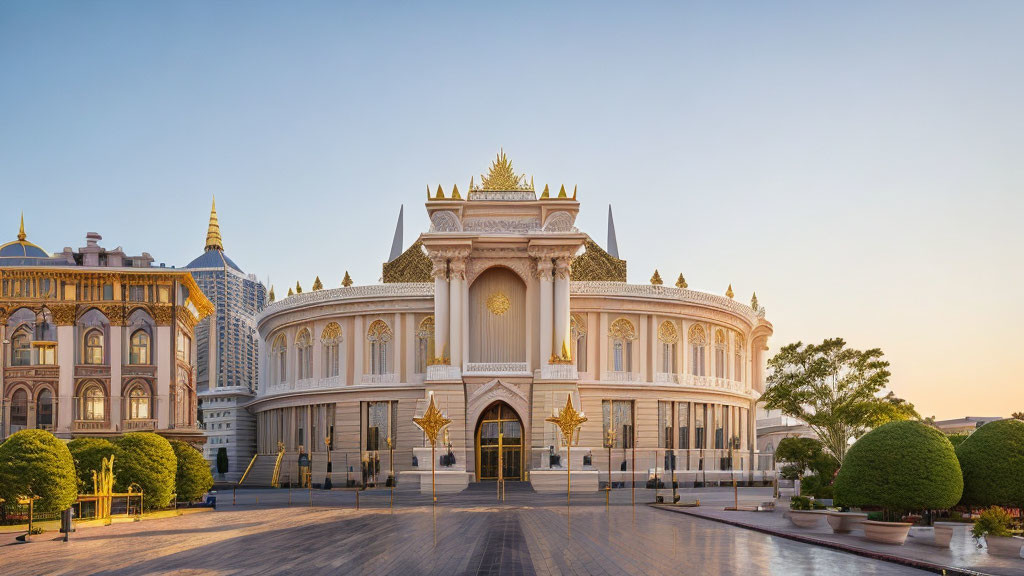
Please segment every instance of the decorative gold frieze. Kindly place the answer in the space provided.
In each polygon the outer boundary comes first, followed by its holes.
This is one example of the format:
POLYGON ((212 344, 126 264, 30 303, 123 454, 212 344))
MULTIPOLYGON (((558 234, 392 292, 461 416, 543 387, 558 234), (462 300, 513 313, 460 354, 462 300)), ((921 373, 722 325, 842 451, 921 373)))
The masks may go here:
POLYGON ((69 326, 74 325, 76 318, 76 306, 73 304, 50 304, 46 306, 50 311, 55 324, 59 326, 69 326))
POLYGON ((574 281, 603 281, 626 282, 627 262, 612 256, 604 250, 595 242, 588 237, 584 242, 585 252, 572 260, 570 278, 574 281))
POLYGON ((392 261, 383 264, 383 283, 414 282, 431 282, 432 262, 423 249, 421 241, 417 240, 405 251, 392 261))
POLYGON ((193 330, 198 320, 189 310, 183 307, 177 307, 176 312, 176 316, 179 322, 190 330, 193 330))
POLYGON ((662 322, 658 330, 658 338, 662 343, 673 344, 678 341, 678 332, 675 323, 667 319, 666 321, 662 322))
POLYGON ((609 336, 614 339, 620 339, 628 341, 636 340, 637 338, 635 329, 631 321, 625 318, 617 318, 611 325, 609 329, 609 336))
POLYGON ((158 326, 170 326, 174 317, 174 310, 172 305, 163 305, 161 306, 154 306, 152 310, 154 320, 158 326))

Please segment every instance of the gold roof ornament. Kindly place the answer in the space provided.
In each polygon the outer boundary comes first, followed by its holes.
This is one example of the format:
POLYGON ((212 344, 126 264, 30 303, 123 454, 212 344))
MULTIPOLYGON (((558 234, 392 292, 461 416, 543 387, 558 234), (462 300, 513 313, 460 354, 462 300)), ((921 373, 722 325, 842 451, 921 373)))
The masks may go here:
POLYGON ((572 200, 576 200, 577 198, 577 187, 578 186, 574 185, 573 195, 572 196, 572 200))
POLYGON ((268 296, 268 302, 273 303, 276 299, 274 291, 273 284, 270 288, 268 296))
POLYGON ((445 199, 444 193, 442 188, 440 184, 439 183, 437 190, 435 198, 435 200, 441 200, 445 199))
POLYGON ((452 420, 445 417, 437 407, 435 403, 432 391, 430 394, 428 407, 423 416, 413 418, 414 423, 424 432, 433 447, 436 444, 437 437, 439 432, 450 424, 452 420))
POLYGON ((481 175, 482 180, 479 188, 471 188, 471 190, 500 191, 534 191, 533 183, 525 184, 525 175, 519 175, 514 172, 512 164, 501 148, 487 175, 481 175))
POLYGON ((26 241, 27 236, 25 232, 23 211, 21 214, 19 231, 17 237, 18 241, 22 242, 26 241))
POLYGON ((215 204, 215 196, 212 203, 205 248, 205 251, 214 250, 212 249, 224 251, 215 204))
POLYGON ((456 183, 454 186, 453 184, 453 193, 452 191, 451 199, 462 199, 457 187, 456 183))
POLYGON ((353 282, 352 278, 350 276, 348 271, 346 269, 342 282, 342 286, 344 287, 348 287, 352 286, 353 282))
POLYGON ((566 405, 560 409, 557 416, 546 418, 546 421, 554 423, 559 429, 565 438, 567 444, 571 444, 575 435, 577 429, 588 420, 581 412, 577 412, 572 403, 572 395, 571 393, 567 395, 566 405))
POLYGON ((682 273, 680 273, 675 285, 676 285, 677 288, 684 289, 688 288, 688 285, 682 273))
POLYGON ((540 199, 548 199, 550 196, 549 188, 547 184, 546 184, 544 189, 540 197, 540 199))
POLYGON ((314 281, 312 288, 313 291, 318 291, 323 289, 323 286, 321 281, 318 275, 317 275, 314 281))
POLYGON ((301 294, 303 290, 299 282, 297 280, 295 288, 295 292, 298 294, 301 294))
POLYGON ((656 269, 650 280, 651 285, 663 285, 663 281, 658 270, 656 269))
POLYGON ((731 283, 730 283, 725 294, 726 296, 730 298, 730 299, 734 297, 734 293, 732 288, 731 283))
POLYGON ((289 297, 294 296, 294 292, 292 288, 289 288, 287 296, 289 297))
POLYGON ((558 197, 559 199, 563 199, 568 198, 567 194, 566 193, 564 185, 562 185, 559 192, 558 197))
POLYGON ((431 192, 429 184, 426 186, 427 194, 427 199, 428 201, 432 200, 431 192))
POLYGON ((759 305, 758 300, 755 291, 752 296, 751 305, 751 307, 755 312, 759 310, 759 305))

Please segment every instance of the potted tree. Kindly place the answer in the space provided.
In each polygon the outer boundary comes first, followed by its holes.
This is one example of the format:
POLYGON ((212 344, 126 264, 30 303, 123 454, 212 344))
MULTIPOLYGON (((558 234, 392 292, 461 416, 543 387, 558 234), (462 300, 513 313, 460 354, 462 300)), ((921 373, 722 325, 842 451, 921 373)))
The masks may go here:
POLYGON ((974 524, 971 535, 978 541, 984 538, 989 554, 993 555, 1019 558, 1024 544, 1024 539, 1013 535, 1010 529, 1012 525, 1012 518, 1005 510, 997 506, 992 506, 982 512, 974 524))
POLYGON ((814 528, 818 526, 822 518, 825 517, 825 511, 821 509, 815 509, 811 499, 803 496, 792 496, 790 504, 789 518, 794 525, 803 528, 814 528))
POLYGON ((907 511, 949 508, 959 502, 963 489, 963 478, 953 447, 941 432, 919 421, 908 420, 887 423, 864 435, 849 449, 835 481, 834 490, 837 503, 852 507, 876 507, 882 510, 881 520, 865 520, 861 522, 866 538, 876 542, 900 545, 904 543, 913 523, 886 520, 899 519, 902 513, 907 511))
MULTIPOLYGON (((990 553, 997 554, 1001 544, 1008 548, 1016 546, 1019 554, 1020 541, 1009 540, 1009 534, 1003 534, 1001 530, 991 533, 983 532, 990 527, 994 528, 998 523, 996 517, 1010 519, 1004 510, 1001 515, 993 512, 991 507, 1009 507, 1019 509, 1024 506, 1024 463, 1024 421, 1011 419, 987 423, 961 442, 955 451, 963 473, 964 488, 961 504, 974 507, 990 507, 986 511, 989 515, 979 534, 975 533, 976 538, 984 535, 990 553)), ((975 531, 979 530, 979 525, 975 524, 975 531)))

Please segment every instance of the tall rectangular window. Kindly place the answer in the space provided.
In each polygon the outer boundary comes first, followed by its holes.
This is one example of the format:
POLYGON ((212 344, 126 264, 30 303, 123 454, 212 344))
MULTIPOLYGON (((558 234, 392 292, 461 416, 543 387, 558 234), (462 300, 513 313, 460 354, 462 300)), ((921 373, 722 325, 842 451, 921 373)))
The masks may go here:
POLYGON ((382 401, 380 402, 367 402, 366 450, 371 451, 388 450, 387 439, 391 438, 393 445, 397 439, 397 401, 382 401))
POLYGON ((694 404, 694 424, 695 438, 694 447, 700 449, 707 448, 706 437, 707 404, 694 404))
POLYGON ((613 438, 612 448, 632 448, 634 428, 633 421, 633 401, 625 400, 604 400, 602 404, 603 424, 603 446, 608 447, 609 442, 609 430, 612 431, 613 438))
POLYGON ((690 405, 685 402, 679 402, 676 407, 677 413, 677 420, 679 440, 678 445, 680 449, 690 449, 689 435, 690 405))
POLYGON ((658 401, 658 408, 659 436, 658 445, 660 448, 673 449, 674 436, 673 431, 672 402, 662 401, 658 401))
POLYGON ((723 406, 717 403, 714 407, 715 435, 714 438, 714 449, 724 449, 724 429, 723 406))

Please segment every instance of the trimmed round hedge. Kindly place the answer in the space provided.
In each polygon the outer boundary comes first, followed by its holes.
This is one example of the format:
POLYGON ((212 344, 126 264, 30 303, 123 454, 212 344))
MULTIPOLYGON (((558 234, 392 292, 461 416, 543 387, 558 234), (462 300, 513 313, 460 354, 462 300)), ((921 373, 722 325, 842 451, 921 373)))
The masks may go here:
POLYGON ((848 450, 833 487, 837 504, 854 507, 879 507, 894 511, 901 511, 950 508, 959 502, 963 489, 963 479, 955 452, 950 442, 940 431, 919 421, 899 421, 885 424, 864 435, 848 450))
POLYGON ((77 477, 71 453, 65 443, 48 431, 36 429, 26 429, 12 434, 0 447, 0 497, 6 500, 5 506, 9 505, 16 506, 18 496, 33 495, 41 497, 34 504, 34 510, 41 514, 55 513, 70 507, 77 498, 77 477))
POLYGON ((177 459, 171 445, 165 438, 150 432, 134 432, 125 434, 116 441, 120 454, 122 465, 118 466, 115 459, 115 479, 116 489, 120 492, 125 492, 131 484, 136 483, 144 492, 145 509, 161 508, 170 506, 175 489, 175 480, 177 469, 177 459))
POLYGON ((985 507, 991 506, 1018 507, 1024 506, 1024 421, 1010 419, 987 423, 980 427, 957 447, 956 452, 963 474, 964 488, 961 502, 966 505, 985 507))
POLYGON ((76 438, 67 444, 74 461, 78 479, 78 492, 84 494, 90 494, 94 492, 93 477, 93 470, 98 474, 102 469, 102 459, 115 455, 114 470, 115 480, 122 465, 122 457, 117 447, 107 439, 99 438, 76 438))
POLYGON ((209 463, 204 459, 199 451, 190 444, 180 441, 170 441, 177 459, 176 485, 177 497, 178 501, 195 501, 211 489, 214 483, 209 463))

